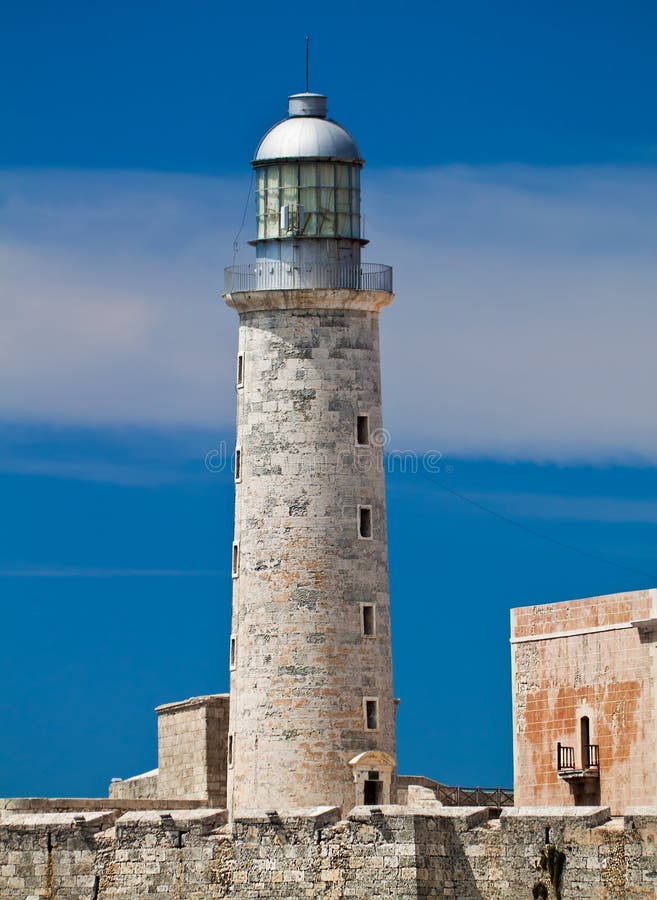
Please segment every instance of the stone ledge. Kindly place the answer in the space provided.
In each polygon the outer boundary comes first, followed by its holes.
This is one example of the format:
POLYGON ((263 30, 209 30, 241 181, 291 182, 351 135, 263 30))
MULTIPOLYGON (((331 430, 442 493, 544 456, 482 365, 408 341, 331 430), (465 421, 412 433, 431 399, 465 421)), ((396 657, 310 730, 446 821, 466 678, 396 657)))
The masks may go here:
POLYGON ((173 810, 161 807, 157 810, 127 812, 118 819, 116 824, 120 829, 133 828, 145 828, 167 827, 181 830, 200 829, 207 832, 226 823, 228 818, 227 809, 213 809, 205 808, 182 811, 173 810))
POLYGON ((370 823, 379 816, 386 819, 423 818, 428 818, 436 820, 450 820, 457 830, 466 830, 488 822, 491 815, 490 807, 443 807, 431 808, 427 806, 391 805, 381 805, 379 806, 362 806, 353 808, 347 817, 348 821, 365 822, 370 823))
POLYGON ((208 806, 207 801, 198 800, 160 798, 148 799, 116 798, 5 798, 0 800, 0 815, 4 812, 26 812, 61 813, 83 811, 115 811, 119 812, 168 809, 173 810, 187 810, 203 808, 208 806))
POLYGON ((611 812, 609 807, 593 806, 589 807, 581 806, 569 806, 567 807, 509 807, 503 808, 500 818, 503 824, 513 819, 534 820, 539 820, 548 825, 553 821, 566 819, 571 820, 575 819, 580 820, 582 824, 591 827, 603 824, 611 819, 611 812))
POLYGON ((68 813, 4 813, 0 818, 0 826, 4 828, 22 830, 48 830, 52 828, 87 828, 99 830, 113 825, 117 816, 116 812, 93 811, 77 814, 72 812, 68 813))
POLYGON ((177 712, 182 710, 216 706, 221 708, 229 699, 229 693, 206 695, 186 699, 181 701, 173 702, 161 705, 155 708, 155 712, 159 715, 177 712))
POLYGON ((289 289, 242 291, 224 294, 224 299, 228 306, 239 312, 246 312, 268 310, 357 310, 377 312, 392 303, 395 294, 384 291, 375 291, 347 289, 312 288, 314 289, 289 289))
POLYGON ((304 824, 312 825, 317 828, 337 823, 340 819, 340 811, 339 807, 319 806, 315 807, 268 811, 260 810, 248 810, 234 819, 234 824, 239 826, 250 825, 267 825, 280 823, 288 825, 297 824, 304 824))
POLYGON ((129 778, 118 778, 112 779, 112 783, 116 784, 123 783, 132 782, 140 780, 152 778, 157 776, 159 772, 159 768, 157 768, 132 776, 127 777, 129 778))
POLYGON ((623 818, 657 818, 657 806, 636 806, 634 807, 627 807, 623 812, 623 818))

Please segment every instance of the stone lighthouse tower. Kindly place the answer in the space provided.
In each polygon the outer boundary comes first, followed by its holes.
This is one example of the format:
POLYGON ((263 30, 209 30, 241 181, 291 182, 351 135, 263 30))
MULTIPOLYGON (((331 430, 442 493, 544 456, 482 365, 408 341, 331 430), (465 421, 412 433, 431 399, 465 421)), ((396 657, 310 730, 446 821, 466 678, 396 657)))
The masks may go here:
POLYGON ((360 177, 363 161, 352 135, 326 115, 326 97, 305 92, 289 97, 289 116, 264 135, 253 162, 257 183, 256 263, 227 269, 225 300, 240 316, 237 364, 237 418, 235 530, 232 552, 233 594, 227 803, 235 816, 250 810, 336 805, 345 813, 357 803, 385 803, 393 800, 395 773, 395 717, 392 682, 378 319, 379 311, 393 300, 391 268, 361 261, 360 177))

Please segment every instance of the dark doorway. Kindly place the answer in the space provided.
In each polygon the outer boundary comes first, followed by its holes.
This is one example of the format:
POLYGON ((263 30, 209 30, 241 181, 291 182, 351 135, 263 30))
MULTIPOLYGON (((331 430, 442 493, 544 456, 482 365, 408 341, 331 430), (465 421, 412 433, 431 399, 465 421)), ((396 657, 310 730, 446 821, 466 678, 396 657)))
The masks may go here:
POLYGON ((376 805, 381 802, 382 790, 382 782, 378 781, 366 780, 364 783, 364 805, 376 805))

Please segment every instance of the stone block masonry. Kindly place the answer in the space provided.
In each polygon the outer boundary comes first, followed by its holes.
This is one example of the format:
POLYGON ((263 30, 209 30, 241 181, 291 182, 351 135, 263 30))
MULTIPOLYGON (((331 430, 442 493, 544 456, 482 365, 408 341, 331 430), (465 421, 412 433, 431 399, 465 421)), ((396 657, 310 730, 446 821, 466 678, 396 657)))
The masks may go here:
POLYGON ((350 763, 363 752, 385 752, 386 768, 377 770, 376 801, 389 802, 395 762, 395 707, 393 698, 383 454, 378 312, 380 304, 392 300, 362 291, 342 291, 338 302, 360 304, 354 308, 328 308, 336 292, 316 290, 231 295, 226 299, 240 310, 237 439, 241 463, 236 489, 228 789, 228 805, 239 817, 255 809, 297 807, 327 803, 348 811, 358 802, 357 789, 365 790, 365 779, 355 778, 350 763), (363 605, 374 608, 372 634, 363 633, 363 605), (367 435, 358 436, 358 416, 367 417, 367 435))
POLYGON ((162 797, 197 799, 203 800, 210 806, 226 807, 227 747, 229 712, 229 694, 220 694, 193 698, 177 703, 166 704, 157 708, 158 720, 158 795, 162 797))
POLYGON ((657 879, 657 808, 628 809, 624 817, 611 818, 607 808, 545 808, 504 810, 500 818, 489 818, 490 810, 457 808, 431 810, 421 807, 357 807, 342 821, 335 807, 251 814, 228 824, 226 811, 211 809, 70 814, 0 812, 0 897, 4 900, 135 900, 156 896, 173 900, 266 900, 299 900, 307 898, 376 900, 434 898, 461 900, 529 900, 541 884, 552 898, 556 896, 548 871, 540 866, 547 844, 565 855, 560 887, 562 900, 637 900, 656 896, 657 879))

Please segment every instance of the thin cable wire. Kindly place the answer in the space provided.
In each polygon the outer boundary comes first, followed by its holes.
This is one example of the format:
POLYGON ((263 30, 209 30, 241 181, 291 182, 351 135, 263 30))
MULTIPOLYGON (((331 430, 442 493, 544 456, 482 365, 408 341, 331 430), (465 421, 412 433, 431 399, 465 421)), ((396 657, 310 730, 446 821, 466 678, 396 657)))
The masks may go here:
POLYGON ((252 170, 247 196, 239 229, 235 236, 233 243, 233 256, 232 265, 235 266, 236 259, 239 249, 239 239, 244 227, 248 210, 252 190, 255 176, 255 170, 252 170))
POLYGON ((548 535, 496 511, 448 486, 436 478, 432 478, 429 474, 422 472, 422 476, 433 485, 472 506, 507 524, 561 548, 581 555, 620 569, 657 580, 656 573, 628 566, 591 551, 588 551, 548 535))

